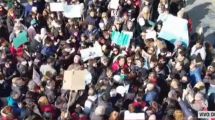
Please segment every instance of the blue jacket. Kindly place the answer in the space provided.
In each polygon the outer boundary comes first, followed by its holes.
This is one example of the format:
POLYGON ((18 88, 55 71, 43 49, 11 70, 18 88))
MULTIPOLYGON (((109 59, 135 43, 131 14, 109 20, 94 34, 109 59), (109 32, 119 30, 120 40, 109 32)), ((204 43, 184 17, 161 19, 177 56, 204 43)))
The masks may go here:
POLYGON ((25 12, 24 17, 26 17, 31 14, 32 10, 32 8, 33 6, 29 4, 25 6, 25 12))
POLYGON ((12 97, 8 97, 7 100, 8 106, 10 106, 14 109, 13 110, 15 116, 19 116, 21 112, 21 110, 18 106, 18 104, 12 97))
POLYGON ((201 68, 197 68, 193 71, 190 71, 190 76, 189 77, 191 81, 189 82, 191 82, 191 86, 194 87, 196 83, 202 81, 201 72, 202 74, 202 69, 201 68))
POLYGON ((149 91, 149 92, 145 94, 144 99, 147 103, 151 105, 152 102, 157 100, 157 96, 158 96, 157 92, 153 90, 154 91, 149 91))
POLYGON ((54 55, 56 51, 56 47, 54 46, 46 47, 46 45, 43 49, 42 47, 41 54, 47 57, 53 56, 54 55))

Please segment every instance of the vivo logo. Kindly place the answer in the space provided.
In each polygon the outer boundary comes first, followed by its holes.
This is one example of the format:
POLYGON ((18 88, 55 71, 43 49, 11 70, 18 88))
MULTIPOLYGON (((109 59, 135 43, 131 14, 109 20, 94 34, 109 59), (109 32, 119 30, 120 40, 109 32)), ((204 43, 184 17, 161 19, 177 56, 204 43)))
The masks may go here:
POLYGON ((198 118, 215 118, 215 111, 198 111, 198 118))

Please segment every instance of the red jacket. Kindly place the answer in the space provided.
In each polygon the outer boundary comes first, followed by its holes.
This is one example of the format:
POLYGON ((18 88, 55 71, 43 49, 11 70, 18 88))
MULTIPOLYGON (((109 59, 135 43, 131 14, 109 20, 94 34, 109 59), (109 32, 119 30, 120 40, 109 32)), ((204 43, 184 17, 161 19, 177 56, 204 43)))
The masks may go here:
POLYGON ((72 120, 89 120, 87 116, 84 115, 82 116, 75 112, 71 113, 72 120))
POLYGON ((24 46, 22 46, 17 49, 13 46, 10 46, 10 51, 13 56, 19 57, 23 57, 24 52, 23 47, 24 46))
POLYGON ((112 69, 112 70, 114 73, 119 71, 120 69, 120 68, 125 70, 128 69, 128 65, 126 64, 122 67, 121 68, 118 61, 117 60, 114 64, 113 62, 112 69))

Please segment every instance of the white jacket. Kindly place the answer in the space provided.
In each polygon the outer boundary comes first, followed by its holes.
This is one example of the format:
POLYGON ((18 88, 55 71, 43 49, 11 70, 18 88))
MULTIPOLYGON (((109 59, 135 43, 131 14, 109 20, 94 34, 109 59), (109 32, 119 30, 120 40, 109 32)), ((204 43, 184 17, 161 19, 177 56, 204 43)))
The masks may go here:
POLYGON ((196 57, 199 53, 203 61, 206 59, 206 51, 204 45, 202 48, 198 49, 197 50, 196 45, 194 45, 191 50, 191 56, 195 55, 196 57))

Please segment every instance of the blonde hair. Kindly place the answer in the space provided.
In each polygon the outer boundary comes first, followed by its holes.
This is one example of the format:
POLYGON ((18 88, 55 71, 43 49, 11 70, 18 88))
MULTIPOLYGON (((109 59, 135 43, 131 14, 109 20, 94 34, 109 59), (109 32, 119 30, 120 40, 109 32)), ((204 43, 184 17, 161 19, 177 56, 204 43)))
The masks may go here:
POLYGON ((164 41, 156 40, 155 42, 155 46, 157 46, 157 48, 162 49, 168 48, 167 47, 167 46, 165 42, 164 41))
POLYGON ((143 7, 142 11, 140 13, 138 18, 144 17, 142 18, 146 19, 150 19, 150 8, 148 6, 144 6, 146 7, 143 7))
POLYGON ((8 10, 7 16, 11 16, 11 14, 14 14, 14 9, 12 8, 8 10))
POLYGON ((38 101, 39 106, 49 105, 49 102, 47 97, 45 96, 41 96, 38 101))
POLYGON ((175 120, 184 120, 185 119, 184 116, 183 112, 180 110, 175 110, 173 115, 174 115, 175 120))

